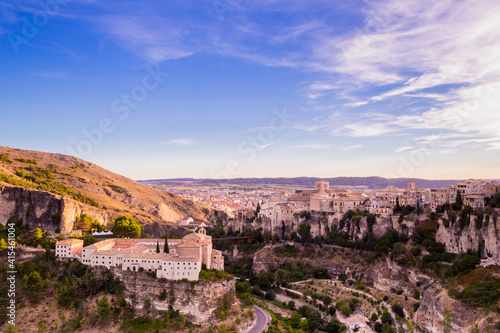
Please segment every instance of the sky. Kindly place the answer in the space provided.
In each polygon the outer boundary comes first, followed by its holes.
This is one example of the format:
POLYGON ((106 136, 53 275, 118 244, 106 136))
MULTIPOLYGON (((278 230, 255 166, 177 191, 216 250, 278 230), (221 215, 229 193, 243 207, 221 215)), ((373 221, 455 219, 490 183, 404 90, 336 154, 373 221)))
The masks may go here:
POLYGON ((134 179, 273 177, 311 176, 316 177, 354 176, 411 177, 434 179, 500 178, 500 2, 496 0, 405 0, 335 1, 252 0, 180 1, 50 0, 20 1, 0 3, 0 145, 18 148, 73 155, 134 179))

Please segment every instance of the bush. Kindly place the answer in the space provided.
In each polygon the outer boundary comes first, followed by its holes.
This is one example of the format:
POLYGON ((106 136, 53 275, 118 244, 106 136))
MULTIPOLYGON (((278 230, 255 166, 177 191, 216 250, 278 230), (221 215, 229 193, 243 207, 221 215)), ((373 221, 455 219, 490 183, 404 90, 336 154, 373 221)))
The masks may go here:
POLYGON ((343 301, 340 301, 336 303, 336 308, 340 310, 345 316, 349 316, 352 312, 350 307, 346 305, 343 301))
POLYGON ((350 300, 349 304, 349 308, 350 308, 352 312, 354 312, 356 307, 359 302, 360 301, 356 298, 354 298, 350 300))
POLYGON ((395 303, 392 305, 392 309, 395 314, 400 317, 403 318, 405 317, 404 310, 402 306, 397 303, 395 303))
POLYGON ((276 298, 276 295, 274 291, 272 290, 271 290, 267 292, 266 291, 265 298, 272 301, 273 300, 276 298))
POLYGON ((460 293, 458 299, 474 307, 479 307, 488 308, 495 305, 500 298, 500 278, 492 281, 482 282, 475 283, 468 286, 460 293))

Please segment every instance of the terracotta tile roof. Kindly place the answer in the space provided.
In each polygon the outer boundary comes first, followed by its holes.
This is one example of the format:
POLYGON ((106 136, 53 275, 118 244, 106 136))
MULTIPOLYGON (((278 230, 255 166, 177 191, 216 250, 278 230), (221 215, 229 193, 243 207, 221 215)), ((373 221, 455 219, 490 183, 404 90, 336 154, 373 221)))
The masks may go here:
POLYGON ((202 246, 201 244, 192 240, 190 240, 178 245, 177 244, 177 248, 198 248, 202 246))
POLYGON ((162 261, 169 262, 200 262, 201 260, 200 258, 194 257, 181 257, 170 254, 167 258, 162 261))
POLYGON ((171 254, 161 253, 127 253, 123 255, 123 258, 132 258, 151 259, 158 259, 162 260, 167 258, 171 254))
POLYGON ((101 251, 97 251, 93 252, 91 256, 98 255, 105 255, 109 256, 121 254, 123 253, 122 251, 112 250, 103 250, 101 251))
POLYGON ((83 240, 77 239, 64 239, 66 240, 56 242, 56 245, 72 245, 83 244, 83 240))
POLYGON ((184 237, 183 236, 183 240, 201 240, 205 235, 200 234, 196 233, 192 233, 190 234, 189 234, 184 237))

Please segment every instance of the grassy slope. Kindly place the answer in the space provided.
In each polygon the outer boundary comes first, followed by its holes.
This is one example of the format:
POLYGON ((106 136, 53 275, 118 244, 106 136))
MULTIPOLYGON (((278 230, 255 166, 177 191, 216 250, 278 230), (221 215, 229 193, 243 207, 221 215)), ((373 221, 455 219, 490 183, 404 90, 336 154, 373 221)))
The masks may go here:
POLYGON ((55 177, 51 182, 67 185, 71 190, 96 201, 101 209, 105 208, 115 216, 126 214, 134 215, 146 221, 159 221, 163 220, 154 213, 163 202, 172 217, 166 222, 174 222, 189 215, 199 219, 205 219, 206 214, 201 211, 204 207, 178 196, 174 196, 167 192, 152 188, 125 177, 106 170, 98 166, 75 157, 65 155, 17 149, 0 146, 0 155, 4 153, 11 162, 0 160, 0 173, 14 176, 20 180, 29 181, 16 176, 16 169, 21 169, 26 173, 34 173, 29 170, 30 166, 48 169, 55 163, 58 167, 58 172, 51 172, 55 177), (19 161, 19 159, 37 160, 37 165, 19 161))

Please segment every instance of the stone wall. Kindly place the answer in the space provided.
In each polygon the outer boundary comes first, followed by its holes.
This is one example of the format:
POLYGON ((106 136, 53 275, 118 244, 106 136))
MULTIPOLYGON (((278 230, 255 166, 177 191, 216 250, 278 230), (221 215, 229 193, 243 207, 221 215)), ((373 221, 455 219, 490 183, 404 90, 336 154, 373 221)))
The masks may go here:
POLYGON ((149 276, 144 272, 139 272, 123 271, 120 269, 112 268, 112 272, 122 281, 125 289, 124 291, 127 301, 134 304, 136 308, 142 308, 144 304, 144 300, 148 297, 155 309, 162 310, 167 310, 171 306, 185 315, 188 320, 195 324, 204 324, 216 322, 218 320, 212 314, 214 310, 218 307, 218 300, 222 297, 227 294, 235 296, 235 280, 222 280, 208 283, 200 281, 191 283, 187 281, 176 281, 163 279, 153 278, 149 276), (163 302, 159 298, 163 289, 167 292, 167 297, 163 302))

